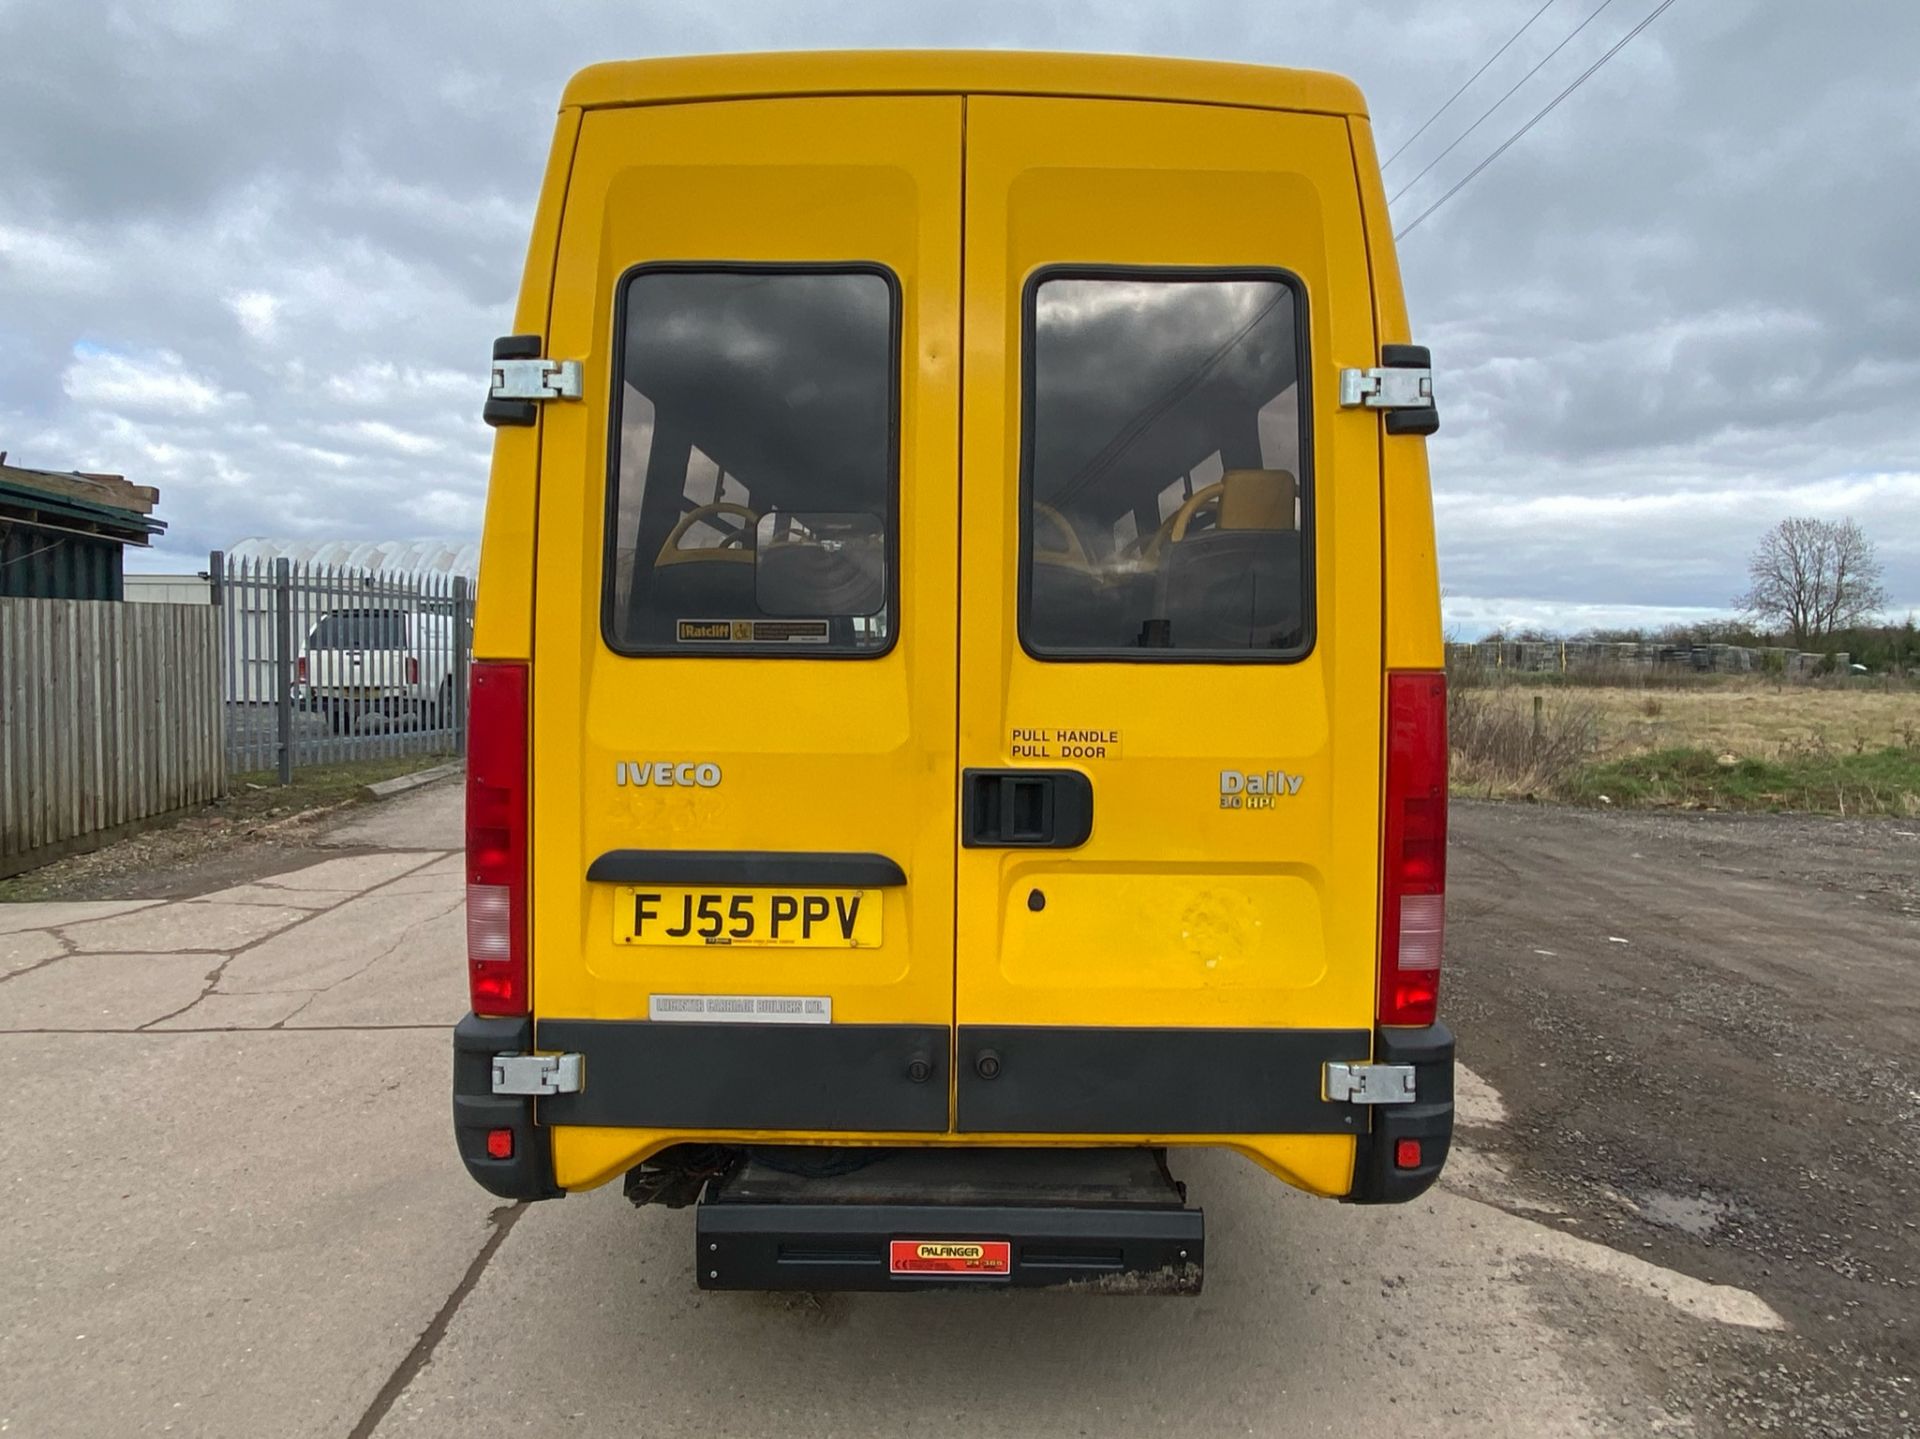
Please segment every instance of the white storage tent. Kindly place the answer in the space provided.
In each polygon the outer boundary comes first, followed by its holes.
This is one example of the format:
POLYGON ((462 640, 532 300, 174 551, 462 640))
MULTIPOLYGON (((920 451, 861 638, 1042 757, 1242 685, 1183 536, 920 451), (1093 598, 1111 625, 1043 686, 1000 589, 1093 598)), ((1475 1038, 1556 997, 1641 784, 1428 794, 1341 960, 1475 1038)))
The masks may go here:
POLYGON ((392 578, 425 575, 465 576, 471 583, 477 576, 479 552, 478 543, 456 543, 444 540, 288 540, 252 537, 241 540, 226 551, 227 559, 254 562, 287 559, 296 567, 323 567, 392 578))

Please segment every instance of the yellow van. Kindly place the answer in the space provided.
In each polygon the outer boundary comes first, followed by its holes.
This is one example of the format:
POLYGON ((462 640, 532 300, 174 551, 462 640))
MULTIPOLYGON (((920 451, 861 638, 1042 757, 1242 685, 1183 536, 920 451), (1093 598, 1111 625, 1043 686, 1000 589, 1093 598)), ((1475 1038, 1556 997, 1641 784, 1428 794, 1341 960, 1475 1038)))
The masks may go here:
POLYGON ((829 53, 658 60, 589 67, 565 90, 511 336, 497 343, 485 416, 497 429, 474 641, 468 807, 470 1015, 456 1030, 455 1117, 459 1151, 481 1185, 512 1199, 548 1198, 622 1179, 635 1202, 697 1203, 698 1282, 709 1287, 891 1288, 959 1281, 1195 1289, 1204 1230, 1166 1162, 1179 1146, 1227 1146, 1307 1192, 1371 1204, 1411 1199, 1435 1180, 1451 1137, 1452 1037, 1436 1016, 1446 817, 1445 691, 1424 438, 1437 424, 1427 354, 1410 340, 1370 127, 1357 89, 1335 76, 1229 64, 1014 53, 829 53))

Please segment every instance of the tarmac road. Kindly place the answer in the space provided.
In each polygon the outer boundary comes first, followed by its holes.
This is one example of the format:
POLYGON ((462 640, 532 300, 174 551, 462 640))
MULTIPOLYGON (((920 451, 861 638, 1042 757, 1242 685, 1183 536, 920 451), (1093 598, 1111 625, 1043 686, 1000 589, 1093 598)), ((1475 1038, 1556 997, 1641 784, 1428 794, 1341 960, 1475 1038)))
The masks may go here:
POLYGON ((994 1292, 808 1298, 701 1293, 693 1286, 690 1215, 630 1208, 615 1188, 524 1208, 498 1206, 461 1171, 448 1134, 448 1026, 464 1006, 456 785, 392 801, 332 833, 329 857, 184 899, 0 907, 0 1108, 10 1222, 0 1234, 0 1431, 10 1435, 899 1435, 1352 1434, 1908 1433, 1917 1274, 1912 1199, 1914 999, 1897 986, 1920 962, 1917 827, 1668 819, 1458 806, 1446 1005, 1463 1036, 1462 1142, 1443 1186, 1406 1209, 1358 1210, 1302 1197, 1229 1154, 1196 1154, 1174 1164, 1210 1218, 1207 1290, 1191 1301, 994 1292))

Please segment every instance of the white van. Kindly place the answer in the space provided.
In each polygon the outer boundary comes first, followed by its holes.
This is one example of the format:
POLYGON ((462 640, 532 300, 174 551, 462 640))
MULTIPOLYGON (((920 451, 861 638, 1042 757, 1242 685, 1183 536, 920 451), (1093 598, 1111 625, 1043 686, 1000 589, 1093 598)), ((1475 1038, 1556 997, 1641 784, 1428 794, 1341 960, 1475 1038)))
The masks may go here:
POLYGON ((442 727, 453 723, 456 676, 467 637, 457 634, 453 616, 393 607, 358 607, 330 611, 315 624, 304 642, 297 662, 296 681, 307 708, 327 714, 335 734, 350 734, 366 716, 413 717, 423 726, 442 727))

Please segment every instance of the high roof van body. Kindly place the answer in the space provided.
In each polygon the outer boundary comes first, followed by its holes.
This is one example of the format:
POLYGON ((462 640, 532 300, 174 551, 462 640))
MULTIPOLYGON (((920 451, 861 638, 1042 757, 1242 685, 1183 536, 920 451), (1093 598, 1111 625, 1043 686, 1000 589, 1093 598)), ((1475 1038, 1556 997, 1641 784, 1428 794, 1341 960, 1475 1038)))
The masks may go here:
POLYGON ((486 416, 497 428, 474 636, 468 859, 472 1014, 456 1034, 456 1135, 474 1177, 504 1196, 543 1198, 623 1179, 636 1202, 701 1202, 702 1285, 887 1287, 963 1278, 1042 1284, 1123 1271, 1198 1285, 1201 1231, 1164 1159, 1182 1146, 1227 1146, 1304 1191, 1366 1203, 1410 1199, 1437 1177, 1451 1135, 1452 1038, 1435 1013, 1444 882, 1446 705, 1425 440, 1436 422, 1426 352, 1411 344, 1369 123, 1357 89, 1328 74, 1187 61, 986 53, 744 55, 595 65, 565 90, 511 336, 497 344, 486 416))

